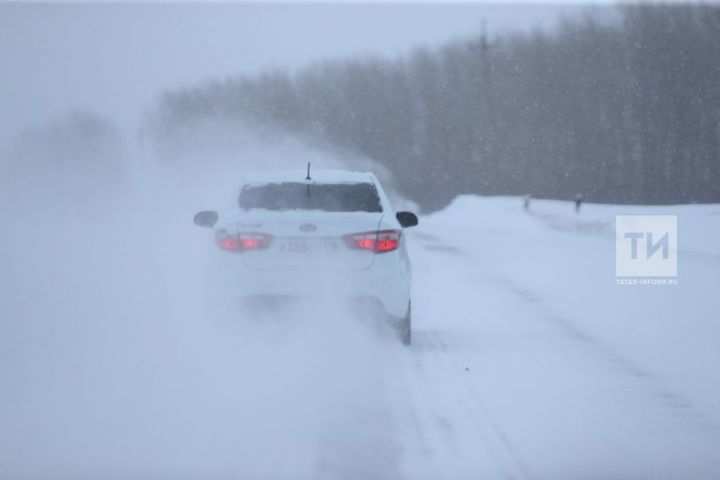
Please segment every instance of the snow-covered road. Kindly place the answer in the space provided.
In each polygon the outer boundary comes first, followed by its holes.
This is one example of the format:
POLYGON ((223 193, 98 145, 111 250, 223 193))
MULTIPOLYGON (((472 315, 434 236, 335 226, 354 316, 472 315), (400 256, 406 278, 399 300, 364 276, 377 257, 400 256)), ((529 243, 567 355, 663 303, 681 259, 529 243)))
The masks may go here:
POLYGON ((720 271, 719 248, 708 238, 689 238, 694 227, 716 240, 718 230, 707 221, 720 211, 717 207, 643 208, 589 206, 577 217, 568 203, 536 201, 530 214, 523 214, 518 198, 481 199, 468 197, 459 199, 446 211, 426 219, 413 236, 416 341, 404 367, 408 406, 401 436, 408 446, 402 467, 408 478, 710 478, 720 475, 720 306, 716 273, 720 271), (679 285, 674 287, 617 287, 614 278, 614 212, 660 213, 664 210, 679 214, 681 242, 702 252, 703 262, 681 252, 679 285))
POLYGON ((303 307, 270 324, 243 322, 215 301, 227 293, 199 268, 206 234, 192 227, 184 212, 154 231, 155 215, 142 225, 121 216, 84 219, 76 227, 66 224, 54 237, 61 253, 33 240, 47 228, 30 226, 3 239, 5 253, 2 298, 5 311, 0 328, 0 478, 237 478, 458 480, 484 478, 550 479, 713 478, 720 476, 720 313, 718 206, 651 208, 588 205, 579 216, 564 202, 534 201, 531 212, 523 213, 520 198, 461 197, 444 211, 422 218, 420 227, 408 231, 414 273, 414 344, 407 350, 374 326, 350 320, 341 306, 303 307), (680 244, 679 285, 671 287, 633 287, 614 284, 614 213, 678 213, 680 244))

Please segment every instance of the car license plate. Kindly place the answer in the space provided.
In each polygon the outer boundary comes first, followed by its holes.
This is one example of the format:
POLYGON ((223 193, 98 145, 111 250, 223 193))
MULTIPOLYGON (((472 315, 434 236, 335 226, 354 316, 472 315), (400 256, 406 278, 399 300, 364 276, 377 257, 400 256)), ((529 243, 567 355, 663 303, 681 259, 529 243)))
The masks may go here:
POLYGON ((279 245, 279 250, 281 253, 296 254, 314 254, 337 253, 338 249, 337 241, 333 239, 292 239, 283 241, 279 245))

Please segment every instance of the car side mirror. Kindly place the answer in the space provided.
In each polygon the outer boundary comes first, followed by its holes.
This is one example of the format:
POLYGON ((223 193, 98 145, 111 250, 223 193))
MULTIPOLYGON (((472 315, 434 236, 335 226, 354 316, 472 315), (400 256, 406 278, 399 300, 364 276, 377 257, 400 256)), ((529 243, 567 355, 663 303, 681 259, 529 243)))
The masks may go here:
POLYGON ((418 225, 418 218, 414 213, 406 211, 400 211, 396 213, 396 217, 401 226, 404 228, 410 227, 418 225))
POLYGON ((213 228, 217 222, 219 217, 217 211, 201 211, 194 215, 194 223, 199 226, 207 228, 213 228))

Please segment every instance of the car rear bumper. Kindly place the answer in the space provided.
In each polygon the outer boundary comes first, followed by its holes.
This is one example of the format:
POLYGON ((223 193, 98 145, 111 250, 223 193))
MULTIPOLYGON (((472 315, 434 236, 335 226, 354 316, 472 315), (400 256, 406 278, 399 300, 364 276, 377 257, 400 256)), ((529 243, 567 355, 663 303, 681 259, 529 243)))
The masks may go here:
POLYGON ((223 282, 236 294, 238 301, 249 297, 262 298, 306 298, 347 302, 353 305, 367 306, 372 310, 374 304, 379 304, 388 316, 402 318, 406 313, 410 295, 410 284, 409 273, 396 270, 384 270, 375 266, 364 270, 328 271, 251 270, 236 264, 234 269, 223 268, 223 282))

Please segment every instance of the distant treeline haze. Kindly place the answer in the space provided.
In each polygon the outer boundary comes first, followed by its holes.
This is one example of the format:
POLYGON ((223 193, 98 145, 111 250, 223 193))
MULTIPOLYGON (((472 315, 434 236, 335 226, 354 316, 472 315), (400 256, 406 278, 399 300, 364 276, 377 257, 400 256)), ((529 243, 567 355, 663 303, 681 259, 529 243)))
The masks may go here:
POLYGON ((193 126, 209 120, 258 122, 330 143, 379 161, 393 173, 400 191, 428 210, 441 207, 459 193, 520 194, 562 199, 581 194, 590 201, 624 203, 720 202, 720 6, 683 4, 619 6, 616 17, 597 20, 591 16, 563 22, 553 33, 537 33, 485 39, 480 36, 432 50, 418 50, 399 60, 353 60, 315 65, 295 74, 276 72, 253 78, 237 78, 164 94, 151 128, 157 143, 177 141, 178 133, 192 131, 193 126))

